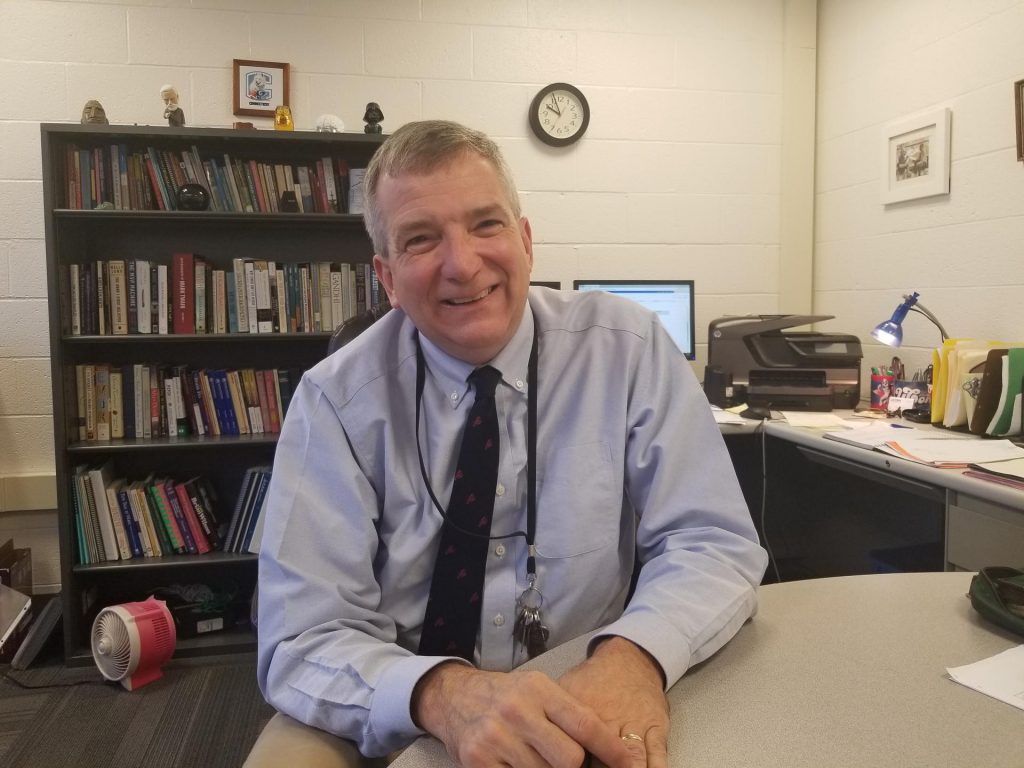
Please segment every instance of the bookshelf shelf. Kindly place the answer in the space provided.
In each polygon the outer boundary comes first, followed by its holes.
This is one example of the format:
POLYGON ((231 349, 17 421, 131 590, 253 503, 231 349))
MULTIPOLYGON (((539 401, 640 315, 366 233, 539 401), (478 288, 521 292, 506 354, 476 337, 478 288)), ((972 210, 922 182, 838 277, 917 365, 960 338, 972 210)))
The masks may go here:
POLYGON ((162 569, 173 570, 190 569, 199 566, 235 567, 246 568, 252 565, 257 559, 257 555, 250 553, 235 553, 212 552, 202 555, 171 555, 156 557, 138 558, 126 561, 122 560, 93 564, 77 564, 72 569, 79 574, 95 574, 162 569))
MULTIPOLYGON (((251 468, 270 466, 290 392, 303 372, 324 357, 333 328, 380 298, 371 268, 372 250, 359 213, 348 213, 347 173, 366 164, 385 137, 376 135, 43 123, 41 133, 51 362, 65 660, 69 663, 90 663, 89 634, 93 617, 106 605, 138 600, 170 584, 202 584, 247 601, 256 584, 256 554, 220 551, 143 557, 137 550, 101 548, 96 509, 81 506, 95 484, 114 489, 148 484, 166 478, 181 485, 205 478, 223 535, 251 468), (238 332, 245 314, 238 299, 254 301, 242 268, 271 283, 272 302, 258 305, 259 333, 238 332), (182 177, 205 185, 213 203, 208 211, 177 210, 176 190, 182 177), (113 384, 94 399, 97 369, 123 387, 119 401, 113 384), (257 399, 236 384, 254 374, 265 393, 257 399), (282 212, 284 192, 294 190, 304 212, 282 212), (214 377, 229 376, 219 404, 213 401, 214 377), (345 292, 342 311, 324 285, 335 290, 339 280, 345 292), (225 420, 232 413, 249 422, 251 434, 243 431, 225 420), (102 468, 112 479, 82 480, 102 468)), ((234 627, 197 638, 178 638, 177 656, 253 651, 256 634, 247 627, 234 627)), ((128 524, 141 510, 128 504, 127 516, 109 522, 114 526, 128 524)), ((154 514, 149 526, 173 527, 154 514)))
POLYGON ((336 226, 347 225, 358 228, 363 226, 362 216, 357 214, 311 213, 188 211, 118 210, 72 209, 62 208, 53 210, 54 217, 60 220, 98 224, 115 223, 125 225, 136 223, 158 222, 162 224, 177 222, 199 223, 209 225, 241 224, 245 226, 262 225, 270 226, 295 224, 336 226))
POLYGON ((259 344, 265 343, 298 342, 309 342, 320 345, 325 349, 331 336, 330 332, 306 332, 302 333, 269 333, 259 334, 237 333, 217 334, 213 333, 203 334, 164 334, 88 335, 66 335, 62 337, 63 342, 70 345, 123 345, 127 340, 144 345, 177 344, 216 344, 225 342, 259 344))
POLYGON ((81 455, 86 454, 100 454, 124 452, 181 450, 190 451, 201 449, 226 449, 259 446, 276 445, 277 433, 262 434, 230 435, 170 436, 166 437, 73 442, 65 448, 69 454, 81 455))
MULTIPOLYGON (((174 657, 183 658, 226 654, 250 653, 256 651, 256 642, 254 633, 243 627, 233 627, 190 638, 178 637, 174 657)), ((66 663, 70 666, 85 666, 93 663, 91 651, 88 645, 78 645, 66 655, 66 663)))

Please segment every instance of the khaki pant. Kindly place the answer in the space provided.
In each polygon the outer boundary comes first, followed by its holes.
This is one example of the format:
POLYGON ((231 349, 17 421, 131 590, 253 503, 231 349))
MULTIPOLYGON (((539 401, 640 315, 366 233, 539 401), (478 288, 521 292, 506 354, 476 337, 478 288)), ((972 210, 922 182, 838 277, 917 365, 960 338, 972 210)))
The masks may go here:
POLYGON ((244 763, 244 768, 276 768, 284 766, 301 766, 305 768, 385 768, 391 758, 366 758, 359 753, 353 743, 301 723, 281 713, 276 713, 262 731, 244 763))

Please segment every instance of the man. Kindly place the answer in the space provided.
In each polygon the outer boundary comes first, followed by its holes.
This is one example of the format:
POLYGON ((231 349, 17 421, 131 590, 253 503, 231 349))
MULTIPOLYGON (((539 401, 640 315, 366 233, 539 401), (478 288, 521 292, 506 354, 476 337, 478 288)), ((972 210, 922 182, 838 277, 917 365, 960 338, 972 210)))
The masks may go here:
POLYGON ((365 221, 375 247, 374 267, 396 310, 305 375, 295 394, 278 444, 260 558, 259 683, 270 703, 295 719, 353 741, 364 755, 386 755, 425 731, 441 739, 455 759, 468 768, 493 764, 578 768, 587 751, 612 768, 667 765, 668 706, 664 693, 691 665, 715 653, 755 610, 755 589, 767 565, 721 438, 688 363, 652 314, 631 302, 599 293, 575 295, 528 286, 533 257, 531 225, 521 214, 515 185, 496 146, 483 135, 453 123, 428 121, 403 126, 382 145, 367 168, 365 221), (441 622, 425 619, 437 606, 431 586, 450 550, 444 536, 467 536, 443 503, 462 480, 460 449, 467 415, 476 407, 477 370, 489 367, 501 375, 494 395, 499 437, 492 512, 483 586, 469 601, 475 641, 465 659, 428 650, 441 622), (586 661, 559 680, 513 671, 546 639, 549 648, 598 627, 586 661), (635 591, 624 611, 636 556, 642 565, 635 591), (535 473, 534 525, 530 526, 530 478, 535 473), (531 407, 537 412, 535 435, 529 429, 531 407))

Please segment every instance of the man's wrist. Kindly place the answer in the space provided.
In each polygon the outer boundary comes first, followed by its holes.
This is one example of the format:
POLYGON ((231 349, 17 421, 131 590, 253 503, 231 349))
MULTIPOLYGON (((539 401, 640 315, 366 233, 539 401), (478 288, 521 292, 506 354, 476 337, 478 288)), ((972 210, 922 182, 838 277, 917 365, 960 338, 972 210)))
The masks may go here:
POLYGON ((410 702, 410 713, 416 726, 425 731, 439 737, 442 720, 440 716, 446 709, 452 690, 458 687, 457 681, 474 672, 474 667, 456 660, 447 660, 429 670, 416 684, 413 690, 410 702))
POLYGON ((657 659, 645 649, 629 639, 616 635, 610 635, 598 639, 592 649, 591 658, 600 657, 604 658, 618 656, 637 660, 639 664, 649 669, 664 689, 666 681, 665 673, 657 659))

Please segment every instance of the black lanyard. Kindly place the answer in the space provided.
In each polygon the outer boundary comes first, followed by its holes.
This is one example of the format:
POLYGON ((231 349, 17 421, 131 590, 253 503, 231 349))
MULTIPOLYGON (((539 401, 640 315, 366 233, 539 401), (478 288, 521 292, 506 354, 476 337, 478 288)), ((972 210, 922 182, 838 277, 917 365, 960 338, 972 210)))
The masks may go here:
POLYGON ((538 333, 535 323, 528 367, 528 386, 527 401, 528 419, 527 442, 527 530, 496 536, 486 536, 461 528, 450 520, 435 494, 428 477, 420 443, 420 423, 421 403, 425 382, 425 362, 417 331, 416 340, 417 361, 415 425, 417 450, 422 478, 431 501, 445 523, 467 536, 489 540, 497 540, 521 536, 525 539, 528 551, 527 562, 527 580, 532 588, 536 580, 536 551, 535 544, 536 518, 536 462, 538 351, 538 333))

